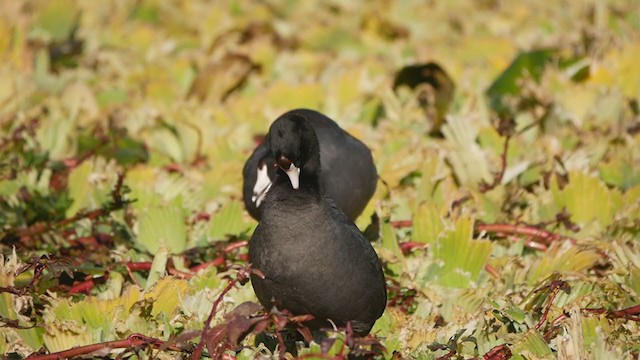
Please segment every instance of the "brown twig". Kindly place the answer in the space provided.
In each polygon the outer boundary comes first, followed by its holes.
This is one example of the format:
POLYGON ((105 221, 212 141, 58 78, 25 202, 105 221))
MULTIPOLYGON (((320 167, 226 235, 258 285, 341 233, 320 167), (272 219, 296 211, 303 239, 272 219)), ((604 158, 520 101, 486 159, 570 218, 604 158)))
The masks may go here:
MULTIPOLYGON (((225 255, 232 251, 248 245, 248 241, 241 241, 228 245, 223 250, 223 255, 213 260, 196 266, 189 269, 189 273, 178 270, 170 264, 166 267, 169 274, 179 278, 188 279, 194 276, 195 273, 200 270, 214 265, 215 267, 223 265, 226 261, 225 255)), ((69 290, 69 294, 86 293, 92 290, 95 284, 95 279, 108 277, 109 271, 113 271, 115 266, 112 266, 107 269, 102 277, 88 277, 83 281, 72 286, 69 290)), ((152 262, 127 262, 123 264, 128 274, 134 283, 139 286, 133 274, 136 271, 150 271, 152 266, 152 262)), ((18 289, 0 287, 0 292, 8 292, 15 293, 19 295, 24 293, 17 293, 18 289)))
POLYGON ((506 360, 511 358, 512 356, 511 350, 507 347, 507 344, 502 344, 497 346, 496 346, 484 355, 483 356, 483 360, 506 360))
POLYGON ((428 346, 428 349, 434 352, 440 350, 446 350, 450 351, 446 354, 435 359, 438 360, 444 360, 452 358, 456 353, 456 350, 451 348, 450 346, 442 344, 433 344, 428 346))
POLYGON ((506 171, 507 165, 507 160, 510 138, 511 140, 511 136, 507 135, 505 139, 503 151, 501 155, 501 168, 498 174, 495 175, 492 183, 489 184, 482 182, 479 187, 480 192, 485 192, 489 191, 493 189, 500 184, 503 178, 506 171))
POLYGON ((208 262, 203 263, 189 269, 194 273, 199 271, 199 270, 213 266, 217 267, 225 264, 226 260, 226 254, 227 254, 237 249, 244 247, 248 245, 248 241, 239 241, 228 245, 222 250, 222 254, 218 257, 208 262))
MULTIPOLYGON (((537 250, 546 251, 551 242, 561 240, 567 240, 574 244, 578 242, 570 237, 532 226, 528 225, 498 224, 493 224, 475 223, 475 233, 484 232, 493 233, 499 236, 515 235, 528 237, 524 244, 526 247, 537 250)), ((412 220, 399 220, 397 221, 391 221, 390 223, 392 227, 397 228, 412 227, 412 220)), ((515 237, 516 241, 519 239, 515 237)))
POLYGON ((6 287, 0 287, 0 293, 8 293, 19 296, 23 296, 26 293, 27 289, 26 287, 19 287, 17 288, 13 286, 10 286, 6 287))
POLYGON ((400 220, 396 221, 390 221, 390 225, 395 228, 402 228, 411 227, 412 225, 412 220, 400 220))
MULTIPOLYGON (((606 317, 610 319, 615 319, 619 318, 633 321, 640 322, 640 305, 636 305, 631 307, 620 310, 607 310, 603 308, 595 308, 597 309, 589 308, 581 309, 582 312, 586 314, 606 314, 606 317)), ((550 323, 551 328, 545 332, 544 339, 548 342, 558 333, 560 328, 559 324, 566 319, 570 318, 570 314, 564 312, 550 323)))
POLYGON ((544 245, 549 245, 551 242, 559 240, 568 240, 575 244, 577 241, 573 238, 555 233, 542 229, 530 226, 524 225, 500 224, 490 224, 476 223, 475 228, 476 232, 481 232, 483 231, 500 235, 512 234, 528 236, 543 241, 544 245))
POLYGON ((452 212, 456 209, 461 206, 468 201, 472 199, 471 196, 467 195, 464 195, 464 196, 458 199, 453 201, 450 206, 450 208, 448 212, 448 216, 450 216, 452 212))
POLYGON ((5 292, 10 293, 14 295, 21 296, 25 295, 28 291, 32 290, 43 274, 45 269, 52 264, 60 262, 60 260, 56 259, 49 259, 46 255, 40 256, 42 257, 32 259, 30 263, 24 265, 16 271, 16 276, 32 268, 33 268, 34 273, 28 284, 21 287, 7 286, 9 287, 0 287, 0 293, 5 292))
POLYGON ((399 244, 401 250, 403 254, 407 254, 412 251, 416 249, 423 249, 429 246, 429 244, 418 242, 410 241, 406 241, 408 242, 403 242, 399 244))
POLYGON ((0 315, 0 322, 5 324, 1 325, 0 324, 0 328, 3 327, 26 330, 27 329, 31 329, 35 327, 39 327, 41 325, 36 324, 30 325, 20 325, 20 324, 19 320, 15 319, 9 319, 4 317, 0 315))
POLYGON ((485 270, 492 276, 496 279, 500 279, 501 277, 499 272, 492 266, 488 264, 486 265, 485 266, 485 270))
POLYGON ((554 280, 547 286, 540 288, 534 292, 539 292, 545 289, 550 289, 551 293, 548 298, 547 304, 542 315, 540 319, 534 328, 538 330, 547 319, 548 314, 555 298, 561 289, 567 291, 568 287, 568 283, 562 280, 554 280))
POLYGON ((435 359, 438 360, 447 360, 452 358, 456 355, 456 351, 454 350, 448 350, 450 351, 446 354, 435 359))
POLYGON ((152 262, 148 262, 144 261, 146 262, 128 262, 124 263, 125 267, 130 271, 150 271, 152 267, 152 262))
POLYGON ((89 293, 93 289, 95 285, 95 281, 99 279, 107 280, 109 276, 108 270, 103 276, 98 277, 94 277, 90 275, 86 277, 84 281, 74 284, 68 291, 69 294, 89 293))
MULTIPOLYGON (((306 354, 293 358, 297 360, 312 359, 316 359, 318 358, 330 360, 336 360, 336 356, 331 356, 327 354, 317 353, 312 353, 310 354, 306 354)), ((342 359, 339 356, 338 359, 342 359)))
MULTIPOLYGON (((158 349, 164 344, 164 341, 146 336, 141 334, 132 334, 126 338, 128 339, 111 341, 83 346, 77 347, 62 351, 43 355, 41 354, 33 354, 26 358, 29 360, 55 360, 71 358, 89 354, 99 351, 102 352, 114 349, 128 348, 145 345, 158 349)), ((179 351, 185 351, 177 347, 172 347, 168 350, 179 351)))
POLYGON ((634 321, 640 321, 640 317, 637 315, 640 315, 640 305, 636 305, 631 307, 620 310, 614 310, 612 311, 600 308, 601 309, 592 309, 588 308, 582 310, 589 313, 597 314, 601 314, 606 313, 608 318, 613 319, 617 318, 621 318, 634 321))
POLYGON ((399 281, 388 276, 386 279, 388 283, 387 289, 387 293, 392 295, 391 296, 387 304, 387 307, 396 307, 401 311, 406 314, 410 313, 410 309, 415 305, 416 301, 417 291, 414 289, 407 287, 402 287, 399 281))
POLYGON ((286 319, 283 326, 282 324, 281 326, 281 321, 279 321, 280 319, 277 315, 273 315, 272 317, 272 321, 276 324, 276 336, 278 341, 279 349, 279 359, 281 360, 285 359, 286 348, 282 334, 282 330, 286 324, 286 319))
POLYGON ((207 268, 212 266, 216 267, 220 266, 224 264, 226 260, 225 260, 224 256, 221 256, 213 260, 203 263, 189 269, 193 272, 198 272, 199 270, 207 268))
POLYGON ((126 269, 128 274, 132 281, 137 287, 142 288, 135 277, 132 270, 127 266, 125 266, 126 269))
MULTIPOLYGON (((524 246, 531 249, 545 252, 548 248, 548 246, 543 243, 535 241, 532 237, 525 237, 523 241, 524 246)), ((510 235, 509 236, 505 237, 515 243, 519 242, 522 238, 516 236, 510 235)))
POLYGON ((231 289, 235 287, 237 283, 242 283, 247 280, 252 273, 257 274, 251 269, 251 265, 247 265, 247 266, 239 270, 235 278, 230 280, 227 285, 216 299, 213 304, 210 314, 204 324, 204 327, 201 333, 200 340, 192 354, 191 359, 194 360, 200 359, 204 347, 205 341, 210 330, 211 322, 214 317, 223 298, 231 289))
POLYGON ((31 135, 38 126, 40 122, 39 118, 35 117, 29 120, 26 124, 22 124, 17 127, 12 133, 9 137, 3 138, 0 144, 0 150, 2 150, 6 147, 12 143, 22 139, 22 133, 26 131, 31 135))
POLYGON ((224 248, 223 253, 226 254, 237 249, 244 247, 248 245, 248 241, 244 240, 245 241, 238 241, 230 244, 224 248))

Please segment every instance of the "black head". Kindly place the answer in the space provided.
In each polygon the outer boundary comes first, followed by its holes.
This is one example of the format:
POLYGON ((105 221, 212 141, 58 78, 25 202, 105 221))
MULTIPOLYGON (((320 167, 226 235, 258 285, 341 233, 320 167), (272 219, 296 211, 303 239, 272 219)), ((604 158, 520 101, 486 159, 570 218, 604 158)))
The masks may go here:
POLYGON ((280 172, 287 175, 293 188, 298 189, 301 183, 304 187, 309 187, 318 190, 318 180, 320 169, 320 156, 318 139, 312 126, 303 116, 296 114, 286 114, 279 118, 271 125, 268 136, 269 146, 276 161, 276 165, 280 172))

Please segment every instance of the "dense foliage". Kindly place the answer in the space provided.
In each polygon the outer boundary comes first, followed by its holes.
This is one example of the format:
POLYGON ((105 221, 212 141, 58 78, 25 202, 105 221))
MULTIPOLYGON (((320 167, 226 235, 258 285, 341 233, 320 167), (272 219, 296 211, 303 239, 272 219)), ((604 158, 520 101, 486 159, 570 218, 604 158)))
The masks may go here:
POLYGON ((283 313, 264 313, 247 281, 246 245, 256 224, 244 211, 241 199, 242 165, 273 119, 288 109, 306 107, 324 112, 371 147, 380 175, 377 193, 357 223, 374 245, 384 263, 389 290, 389 306, 367 339, 353 338, 348 329, 330 332, 326 338, 298 348, 296 356, 307 358, 345 358, 349 352, 392 358, 637 359, 640 348, 640 16, 636 0, 540 1, 461 0, 449 1, 185 1, 115 1, 31 0, 0 2, 0 324, 0 355, 46 359, 49 353, 137 358, 156 358, 283 355, 281 330, 302 320, 283 313))

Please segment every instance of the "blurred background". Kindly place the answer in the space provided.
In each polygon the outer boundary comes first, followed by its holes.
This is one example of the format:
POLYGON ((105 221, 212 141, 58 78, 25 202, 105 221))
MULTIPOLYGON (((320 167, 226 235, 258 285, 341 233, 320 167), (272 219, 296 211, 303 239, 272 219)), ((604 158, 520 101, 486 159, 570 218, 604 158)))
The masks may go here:
MULTIPOLYGON (((640 301, 640 250, 637 231, 640 193, 640 106, 640 2, 632 0, 541 1, 537 0, 367 1, 170 1, 4 1, 0 2, 0 214, 3 255, 9 257, 14 246, 22 262, 44 254, 75 257, 69 272, 46 286, 63 294, 87 275, 98 277, 113 263, 149 261, 162 252, 181 270, 216 259, 222 246, 249 238, 256 224, 245 212, 241 200, 242 166, 273 120, 289 109, 305 107, 323 112, 371 148, 381 177, 377 193, 356 224, 372 238, 391 278, 390 307, 378 330, 390 352, 437 357, 428 344, 447 343, 464 328, 481 340, 457 348, 463 356, 480 356, 508 341, 514 354, 558 355, 559 347, 572 349, 567 358, 587 354, 594 347, 611 358, 638 352, 632 336, 636 323, 621 336, 605 318, 566 325, 586 331, 579 343, 566 327, 558 337, 532 330, 547 305, 546 298, 526 297, 552 274, 572 274, 578 294, 554 304, 555 317, 586 305, 618 310, 640 301), (477 224, 536 224, 578 240, 579 246, 541 241, 537 249, 531 237, 488 239, 477 224), (125 203, 113 194, 118 185, 124 188, 125 203), (611 296, 612 285, 625 289, 611 296), (606 262, 599 254, 613 251, 606 262), (92 238, 90 246, 77 241, 92 238)), ((122 337, 104 334, 54 346, 51 321, 46 333, 33 332, 28 348, 38 349, 43 340, 50 351, 122 337)), ((176 292, 194 297, 206 288, 210 300, 223 278, 213 271, 210 282, 176 292)), ((203 319, 174 303, 165 316, 186 316, 184 323, 197 328, 203 319)), ((232 263, 243 263, 244 249, 217 265, 221 273, 232 263)), ((149 287, 157 280, 135 273, 133 283, 149 287)), ((145 325, 143 332, 159 337, 156 325, 145 325)), ((234 299, 252 299, 247 285, 234 299)), ((27 317, 40 319, 43 309, 35 307, 27 317)), ((132 283, 124 269, 120 285, 132 283)), ((19 338, 5 333, 8 345, 19 338)), ((119 290, 105 297, 118 299, 119 290)), ((91 328, 90 320, 76 320, 91 328)))

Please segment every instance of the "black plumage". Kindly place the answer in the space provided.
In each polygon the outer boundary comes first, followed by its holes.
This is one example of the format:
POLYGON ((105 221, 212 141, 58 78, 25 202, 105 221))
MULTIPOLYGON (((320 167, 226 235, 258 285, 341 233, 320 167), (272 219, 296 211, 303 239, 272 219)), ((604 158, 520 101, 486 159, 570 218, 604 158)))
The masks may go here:
MULTIPOLYGON (((355 220, 364 209, 375 192, 377 181, 377 172, 369 149, 363 143, 346 132, 335 121, 316 111, 305 109, 296 109, 283 114, 281 118, 296 115, 303 116, 314 129, 320 146, 320 156, 322 160, 320 180, 319 184, 321 193, 334 199, 337 204, 351 220, 355 220)), ((243 171, 243 199, 247 210, 256 220, 260 220, 261 204, 275 176, 275 159, 267 144, 263 142, 254 151, 245 164, 243 171), (261 181, 260 186, 255 186, 257 181, 261 181)))
MULTIPOLYGON (((265 198, 260 222, 251 239, 249 246, 249 261, 266 275, 264 279, 252 275, 252 284, 259 301, 268 309, 274 306, 281 310, 285 309, 294 314, 311 314, 316 318, 307 324, 314 328, 330 326, 329 320, 339 326, 345 326, 349 321, 358 335, 366 335, 383 312, 386 304, 386 285, 380 262, 373 248, 360 231, 331 198, 322 195, 320 191, 321 171, 324 167, 321 163, 319 145, 314 126, 300 113, 288 113, 276 120, 272 125, 265 141, 277 162, 277 169, 272 186, 265 198)), ((338 154, 338 162, 342 157, 338 154)))

